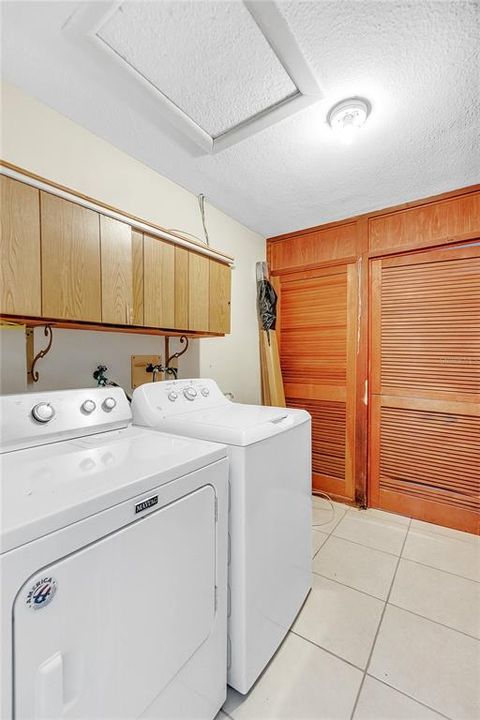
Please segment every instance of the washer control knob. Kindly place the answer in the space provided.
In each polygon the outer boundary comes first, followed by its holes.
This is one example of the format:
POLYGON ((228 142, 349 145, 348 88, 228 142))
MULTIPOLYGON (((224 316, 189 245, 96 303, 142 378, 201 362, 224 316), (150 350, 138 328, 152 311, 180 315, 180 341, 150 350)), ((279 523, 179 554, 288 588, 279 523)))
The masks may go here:
POLYGON ((96 408, 96 404, 93 400, 89 399, 87 399, 82 403, 81 408, 81 409, 84 413, 89 414, 93 412, 96 408))
POLYGON ((183 393, 186 399, 192 401, 194 400, 197 395, 197 390, 193 387, 189 386, 184 389, 183 393))
POLYGON ((45 402, 41 402, 34 406, 32 410, 32 415, 35 420, 41 423, 46 423, 50 421, 55 415, 55 411, 52 405, 45 402))
POLYGON ((207 387, 203 387, 201 390, 201 392, 202 396, 207 397, 208 397, 210 391, 209 390, 207 387))
POLYGON ((107 397, 103 402, 102 406, 105 411, 109 412, 115 408, 117 404, 116 400, 112 397, 107 397))
POLYGON ((173 402, 177 400, 178 399, 178 395, 176 391, 170 391, 168 394, 168 399, 173 402))

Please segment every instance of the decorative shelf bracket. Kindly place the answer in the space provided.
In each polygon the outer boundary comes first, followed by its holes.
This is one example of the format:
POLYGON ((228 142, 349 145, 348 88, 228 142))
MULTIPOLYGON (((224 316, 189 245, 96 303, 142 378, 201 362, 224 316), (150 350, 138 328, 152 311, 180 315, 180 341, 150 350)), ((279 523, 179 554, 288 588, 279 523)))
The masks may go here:
MULTIPOLYGON (((45 325, 44 330, 44 335, 48 338, 48 342, 45 348, 39 351, 28 364, 29 364, 29 368, 27 371, 27 378, 29 383, 33 382, 34 383, 38 382, 39 378, 39 373, 35 368, 38 361, 46 356, 52 347, 53 341, 53 330, 51 325, 45 325)), ((33 355, 33 328, 27 328, 26 331, 27 353, 27 358, 31 358, 33 355)))

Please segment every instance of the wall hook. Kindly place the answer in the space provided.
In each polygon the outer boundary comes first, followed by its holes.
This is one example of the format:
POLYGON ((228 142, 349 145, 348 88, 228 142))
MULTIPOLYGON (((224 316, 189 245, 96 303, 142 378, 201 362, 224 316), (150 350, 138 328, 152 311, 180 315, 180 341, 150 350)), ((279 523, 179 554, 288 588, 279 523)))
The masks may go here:
POLYGON ((48 338, 48 343, 46 347, 42 350, 37 353, 33 359, 31 366, 30 373, 33 382, 37 382, 39 379, 39 373, 34 369, 38 361, 46 356, 50 350, 52 346, 53 340, 53 330, 51 325, 46 325, 44 328, 44 335, 48 338))

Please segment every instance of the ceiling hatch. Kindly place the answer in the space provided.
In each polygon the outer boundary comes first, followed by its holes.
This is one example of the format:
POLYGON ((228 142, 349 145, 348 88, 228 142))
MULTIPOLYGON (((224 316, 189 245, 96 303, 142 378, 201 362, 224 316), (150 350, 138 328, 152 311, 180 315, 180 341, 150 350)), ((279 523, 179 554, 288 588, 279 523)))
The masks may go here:
POLYGON ((160 2, 83 3, 70 19, 65 29, 100 47, 119 74, 127 72, 135 76, 162 106, 163 114, 191 140, 208 152, 216 152, 274 123, 319 99, 322 95, 317 83, 285 21, 273 2, 228 2, 213 0, 207 2, 167 0, 160 2))

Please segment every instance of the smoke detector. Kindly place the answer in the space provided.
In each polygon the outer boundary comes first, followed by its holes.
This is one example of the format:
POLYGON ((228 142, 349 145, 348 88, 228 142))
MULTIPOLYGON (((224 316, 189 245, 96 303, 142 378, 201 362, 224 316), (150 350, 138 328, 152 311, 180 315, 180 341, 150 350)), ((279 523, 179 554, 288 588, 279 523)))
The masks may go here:
POLYGON ((327 121, 334 132, 344 143, 349 144, 352 142, 358 131, 364 124, 371 111, 371 103, 365 98, 354 97, 340 101, 333 106, 329 111, 327 117, 327 121))

